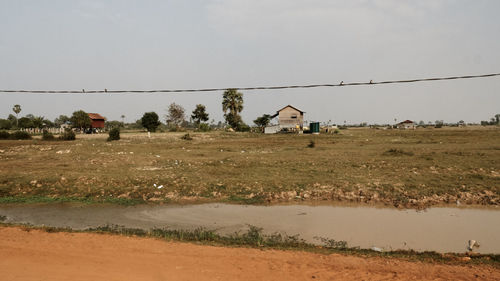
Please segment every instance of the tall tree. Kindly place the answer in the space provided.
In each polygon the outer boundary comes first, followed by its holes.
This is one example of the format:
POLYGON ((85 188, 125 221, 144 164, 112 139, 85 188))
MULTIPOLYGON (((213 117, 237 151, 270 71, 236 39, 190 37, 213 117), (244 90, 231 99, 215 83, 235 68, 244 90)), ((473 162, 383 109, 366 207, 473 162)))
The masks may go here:
POLYGON ((18 127, 21 128, 33 128, 34 126, 33 122, 30 118, 26 117, 22 117, 18 119, 18 127))
POLYGON ((243 94, 239 92, 235 89, 227 89, 223 94, 223 98, 222 105, 225 119, 228 124, 234 129, 239 130, 242 126, 243 123, 240 115, 239 114, 243 109, 243 94))
POLYGON ((70 119, 70 124, 71 122, 72 127, 82 129, 91 127, 91 120, 87 113, 85 111, 81 110, 73 112, 73 113, 70 119))
POLYGON ((17 104, 13 106, 13 110, 16 115, 16 126, 18 126, 18 115, 21 111, 21 106, 18 104, 17 104))
POLYGON ((255 124, 261 128, 262 132, 264 132, 265 127, 269 124, 271 119, 271 115, 265 114, 260 117, 259 117, 253 121, 255 124))
POLYGON ((168 124, 172 124, 176 126, 176 127, 180 127, 185 120, 185 111, 183 107, 182 106, 175 103, 171 103, 173 104, 170 104, 168 109, 168 113, 166 117, 166 120, 168 124))
POLYGON ((155 132, 157 127, 161 124, 159 120, 159 116, 154 112, 146 112, 141 119, 141 125, 145 128, 150 132, 155 132))
POLYGON ((200 104, 199 103, 193 111, 191 117, 195 122, 198 126, 201 122, 205 122, 209 120, 209 116, 207 112, 206 114, 206 108, 204 105, 200 104))
POLYGON ((12 126, 17 126, 18 124, 18 118, 12 114, 9 114, 8 118, 6 119, 9 120, 11 122, 12 126))
POLYGON ((124 126, 124 121, 125 115, 121 115, 122 123, 124 126))

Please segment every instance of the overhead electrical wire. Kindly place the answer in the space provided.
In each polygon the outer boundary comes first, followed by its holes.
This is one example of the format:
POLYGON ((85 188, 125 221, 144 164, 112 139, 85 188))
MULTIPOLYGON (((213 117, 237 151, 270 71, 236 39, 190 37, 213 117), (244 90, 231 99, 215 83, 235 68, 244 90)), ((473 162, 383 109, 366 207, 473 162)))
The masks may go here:
POLYGON ((207 92, 217 92, 232 89, 244 91, 261 90, 271 90, 290 89, 309 88, 332 87, 361 86, 367 86, 391 84, 397 84, 436 81, 454 80, 491 77, 500 76, 500 73, 490 73, 492 74, 469 75, 460 76, 440 77, 424 78, 401 80, 375 81, 371 80, 368 82, 346 82, 342 81, 336 84, 321 84, 299 85, 268 86, 248 87, 207 88, 193 89, 180 89, 146 90, 110 90, 106 89, 102 90, 87 90, 83 89, 78 91, 76 90, 0 90, 0 93, 19 93, 42 94, 99 94, 104 93, 109 94, 132 93, 184 93, 207 92))

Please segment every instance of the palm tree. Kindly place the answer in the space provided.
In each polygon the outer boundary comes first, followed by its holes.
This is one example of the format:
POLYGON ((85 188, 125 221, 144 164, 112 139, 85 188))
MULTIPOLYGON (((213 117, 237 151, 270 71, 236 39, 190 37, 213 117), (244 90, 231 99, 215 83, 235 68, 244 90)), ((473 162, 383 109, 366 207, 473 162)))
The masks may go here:
POLYGON ((43 125, 44 117, 42 116, 37 116, 39 117, 34 117, 32 121, 35 128, 42 128, 44 124, 43 125))
POLYGON ((15 112, 16 116, 16 126, 18 126, 18 115, 21 111, 21 106, 18 104, 17 104, 13 106, 13 111, 15 112))
POLYGON ((124 121, 125 115, 121 115, 122 123, 123 125, 124 123, 124 121))
POLYGON ((242 122, 241 117, 239 114, 243 109, 243 94, 239 92, 235 89, 227 89, 223 94, 223 99, 222 103, 224 114, 226 121, 232 128, 238 129, 242 122))

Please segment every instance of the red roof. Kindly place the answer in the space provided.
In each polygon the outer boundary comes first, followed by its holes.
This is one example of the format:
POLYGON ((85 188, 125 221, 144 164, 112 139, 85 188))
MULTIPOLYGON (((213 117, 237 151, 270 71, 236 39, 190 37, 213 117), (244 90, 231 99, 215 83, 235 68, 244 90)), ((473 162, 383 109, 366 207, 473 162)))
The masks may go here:
POLYGON ((105 118, 99 114, 97 113, 87 113, 90 118, 90 119, 95 120, 105 120, 105 118))
POLYGON ((401 124, 408 124, 415 123, 413 121, 409 120, 405 120, 405 121, 398 123, 401 124))

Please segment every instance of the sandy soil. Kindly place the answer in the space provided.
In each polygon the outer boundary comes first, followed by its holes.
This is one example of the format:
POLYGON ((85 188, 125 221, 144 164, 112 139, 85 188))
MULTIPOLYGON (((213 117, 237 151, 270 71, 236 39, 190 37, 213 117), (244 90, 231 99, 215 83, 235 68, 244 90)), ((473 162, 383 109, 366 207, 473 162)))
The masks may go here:
POLYGON ((324 255, 302 252, 216 247, 174 242, 166 242, 153 239, 82 233, 48 233, 36 230, 26 231, 19 228, 3 227, 0 231, 0 279, 5 280, 169 280, 351 280, 390 280, 394 279, 409 280, 470 280, 474 279, 493 280, 500 280, 500 270, 485 266, 454 266, 438 264, 417 263, 381 258, 365 258, 336 255, 324 255))

